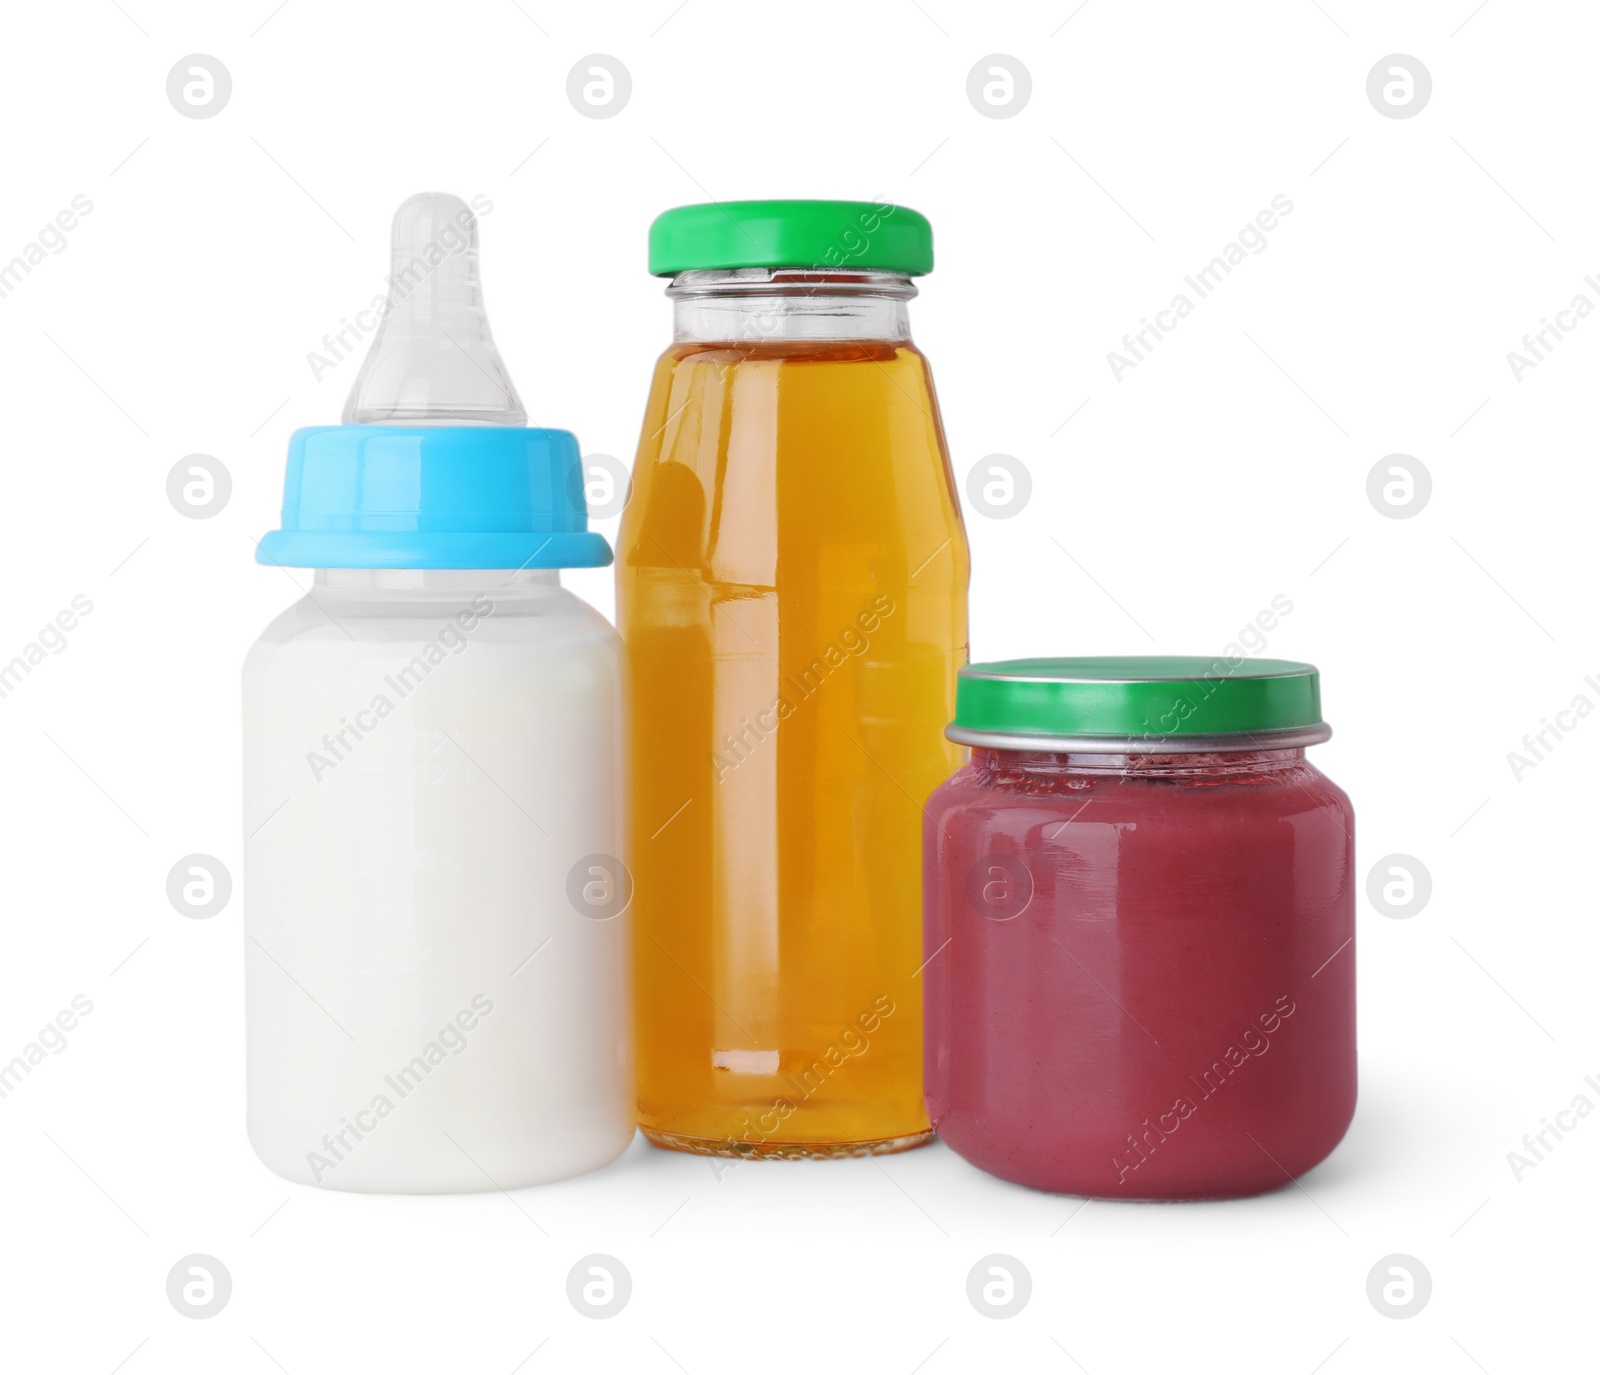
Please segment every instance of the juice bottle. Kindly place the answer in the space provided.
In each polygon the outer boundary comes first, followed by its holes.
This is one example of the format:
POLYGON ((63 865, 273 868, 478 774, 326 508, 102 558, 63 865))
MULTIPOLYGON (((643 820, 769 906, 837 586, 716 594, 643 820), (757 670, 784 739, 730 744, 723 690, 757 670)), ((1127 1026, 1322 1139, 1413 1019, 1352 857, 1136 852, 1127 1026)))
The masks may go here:
POLYGON ((927 361, 910 341, 906 304, 933 259, 929 223, 907 208, 874 203, 770 201, 677 208, 651 226, 651 272, 671 277, 676 336, 655 370, 618 549, 618 617, 632 665, 636 999, 641 1127, 656 1145, 725 1156, 821 1157, 905 1149, 930 1139, 921 1072, 920 828, 922 803, 963 754, 942 736, 967 648, 968 552, 927 361))

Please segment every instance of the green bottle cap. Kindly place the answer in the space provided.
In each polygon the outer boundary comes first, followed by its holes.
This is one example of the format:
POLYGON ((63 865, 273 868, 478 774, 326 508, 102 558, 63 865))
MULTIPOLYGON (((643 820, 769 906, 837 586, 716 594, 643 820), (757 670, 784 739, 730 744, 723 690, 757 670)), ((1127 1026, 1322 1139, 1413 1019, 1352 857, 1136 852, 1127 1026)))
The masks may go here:
POLYGON ((649 230, 649 272, 666 276, 697 269, 790 268, 824 271, 867 269, 922 276, 933 267, 932 229, 927 219, 914 209, 876 202, 821 200, 755 200, 684 206, 669 210, 656 217, 649 230))
POLYGON ((1296 747, 1325 741, 1332 733, 1321 717, 1318 670, 1309 664, 1267 659, 1135 656, 1017 660, 967 665, 958 674, 956 718, 945 734, 955 742, 998 749, 1135 753, 1203 752, 1296 747))

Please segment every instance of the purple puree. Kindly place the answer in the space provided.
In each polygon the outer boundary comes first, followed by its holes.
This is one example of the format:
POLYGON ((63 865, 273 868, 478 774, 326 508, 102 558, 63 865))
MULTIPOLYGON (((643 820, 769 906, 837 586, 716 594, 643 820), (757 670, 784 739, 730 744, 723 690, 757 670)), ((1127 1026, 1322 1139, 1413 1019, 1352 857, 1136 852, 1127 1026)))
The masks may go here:
POLYGON ((1245 1196, 1279 1187, 1318 1164, 1337 1145, 1352 1119, 1356 1094, 1352 808, 1346 795, 1296 750, 1203 755, 1066 755, 974 749, 972 762, 932 794, 925 811, 926 1098, 933 1123, 944 1142, 986 1172, 1040 1189, 1106 1198, 1193 1199, 1245 1196))

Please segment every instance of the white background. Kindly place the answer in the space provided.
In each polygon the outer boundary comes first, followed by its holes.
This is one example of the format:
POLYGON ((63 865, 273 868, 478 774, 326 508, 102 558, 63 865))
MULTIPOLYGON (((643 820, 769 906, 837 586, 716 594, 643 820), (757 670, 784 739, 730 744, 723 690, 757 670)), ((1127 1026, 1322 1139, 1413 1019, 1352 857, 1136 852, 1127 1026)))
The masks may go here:
MULTIPOLYGON (((0 660, 8 660, 79 593, 94 610, 0 705, 7 931, 0 968, 0 1059, 14 1055, 77 994, 94 1010, 0 1105, 0 1364, 13 1371, 241 1371, 838 1370, 1343 1371, 1578 1369, 1592 1350, 1598 1120, 1590 1116, 1518 1180, 1506 1155, 1600 1076, 1592 784, 1600 721, 1592 716, 1518 782, 1506 754, 1600 673, 1593 623, 1596 318, 1517 381, 1505 355, 1600 272, 1594 155, 1600 15, 1579 4, 1266 0, 1236 5, 894 1, 816 8, 725 3, 239 3, 86 0, 5 7, 3 263, 80 193, 95 208, 0 304, 5 435, 0 660), (652 358, 668 340, 669 308, 644 266, 646 224, 662 208, 709 197, 886 195, 931 217, 939 256, 912 318, 935 369, 958 480, 985 454, 1013 454, 1032 472, 1032 502, 1005 522, 970 511, 973 655, 1217 650, 1280 593, 1294 602, 1266 652, 1319 663, 1335 738, 1314 756, 1356 801, 1361 872, 1398 851, 1432 872, 1432 901, 1403 921, 1359 901, 1361 1103, 1347 1141, 1296 1189, 1227 1205, 1086 1205, 997 1183, 941 1148, 814 1167, 747 1163, 718 1179, 705 1160, 635 1148, 603 1173, 539 1190, 451 1199, 355 1197, 288 1186, 255 1162, 243 1135, 240 899, 204 922, 174 912, 164 882, 178 857, 204 851, 239 872, 239 666, 249 642, 297 591, 251 547, 276 521, 288 431, 336 419, 356 361, 314 381, 305 355, 381 287, 390 212, 419 188, 490 197, 482 228, 490 318, 533 421, 575 429, 588 451, 631 457, 652 358), (1105 355, 1280 193, 1294 212, 1145 362, 1116 381, 1105 355), (574 1261, 600 1251, 628 1266, 634 1297, 614 1319, 580 1317, 564 1291, 574 1261), (192 52, 226 63, 234 94, 214 119, 181 118, 164 94, 168 69, 192 52), (227 1265, 234 1296, 214 1319, 181 1317, 164 1293, 173 1262, 200 1251, 227 1265), (168 469, 199 451, 231 470, 232 501, 211 520, 184 519, 166 499, 168 469), (1015 1256, 1033 1275, 1029 1307, 999 1322, 968 1304, 967 1271, 990 1252, 1015 1256), (568 69, 593 52, 627 65, 633 97, 613 119, 581 118, 565 96, 568 69), (1366 98, 1368 69, 1393 52, 1426 64, 1434 94, 1413 119, 1383 118, 1366 98), (1367 1301, 1368 1270, 1395 1251, 1425 1263, 1434 1295, 1420 1315, 1394 1321, 1367 1301), (982 118, 965 95, 968 70, 994 52, 1026 64, 1033 97, 1012 119, 982 118), (1389 520, 1366 497, 1368 470, 1393 452, 1420 458, 1434 483, 1421 515, 1389 520)), ((609 613, 608 574, 568 582, 609 613)))

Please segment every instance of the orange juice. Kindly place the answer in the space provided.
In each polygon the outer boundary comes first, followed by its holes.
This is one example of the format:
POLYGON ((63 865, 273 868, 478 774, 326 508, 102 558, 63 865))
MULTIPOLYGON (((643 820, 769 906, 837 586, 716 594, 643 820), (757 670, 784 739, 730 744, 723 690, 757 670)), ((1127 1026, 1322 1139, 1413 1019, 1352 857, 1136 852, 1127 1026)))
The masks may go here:
POLYGON ((678 340, 658 361, 618 547, 618 620, 630 653, 639 1108, 644 1133, 658 1145, 722 1155, 827 1156, 904 1149, 930 1137, 922 1093, 920 830, 924 800, 963 758, 941 733, 953 713, 955 673, 967 656, 968 553, 929 369, 904 328, 905 277, 865 272, 824 281, 812 275, 797 295, 715 297, 724 274, 704 273, 712 309, 679 313, 678 340))

